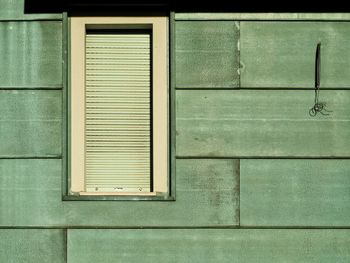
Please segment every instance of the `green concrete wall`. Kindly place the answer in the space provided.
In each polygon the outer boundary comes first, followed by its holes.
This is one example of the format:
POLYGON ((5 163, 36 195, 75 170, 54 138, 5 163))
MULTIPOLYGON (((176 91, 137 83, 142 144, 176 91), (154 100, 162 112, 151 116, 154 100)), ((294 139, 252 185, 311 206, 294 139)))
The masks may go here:
POLYGON ((23 14, 23 1, 0 0, 0 262, 192 262, 349 262, 350 258, 350 117, 350 36, 350 17, 330 14, 299 15, 293 14, 266 14, 266 22, 262 14, 177 14, 171 22, 175 31, 171 32, 172 76, 176 119, 171 131, 176 135, 173 147, 176 159, 172 166, 176 168, 176 201, 63 201, 62 179, 66 176, 66 147, 65 130, 66 120, 65 25, 62 14, 23 14), (316 43, 322 42, 321 98, 333 112, 328 116, 318 115, 313 118, 307 114, 313 103, 314 57, 316 43))

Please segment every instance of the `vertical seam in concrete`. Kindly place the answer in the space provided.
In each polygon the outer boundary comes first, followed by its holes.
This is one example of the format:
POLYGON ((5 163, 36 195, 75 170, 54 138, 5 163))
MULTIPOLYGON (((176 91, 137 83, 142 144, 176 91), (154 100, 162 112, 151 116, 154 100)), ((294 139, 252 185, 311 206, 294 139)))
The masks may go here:
POLYGON ((175 12, 170 12, 169 31, 169 60, 168 64, 170 68, 169 71, 169 104, 170 107, 169 112, 169 129, 170 129, 169 133, 170 167, 170 173, 168 178, 170 183, 169 193, 172 197, 176 199, 176 74, 176 66, 175 51, 176 31, 175 12))
POLYGON ((61 191, 62 199, 66 195, 68 191, 67 187, 68 177, 68 134, 67 126, 68 116, 68 107, 67 103, 68 93, 68 45, 69 47, 68 38, 68 17, 67 13, 63 13, 62 20, 62 82, 63 86, 62 93, 62 110, 61 114, 62 120, 62 138, 61 142, 62 160, 61 166, 62 170, 61 176, 61 187, 62 187, 61 191))
POLYGON ((64 230, 63 228, 64 248, 64 262, 67 263, 68 263, 68 235, 67 237, 68 233, 68 229, 66 227, 64 230))
POLYGON ((241 45, 240 41, 241 35, 241 23, 240 21, 236 21, 237 24, 238 22, 238 37, 236 46, 238 53, 238 69, 237 69, 239 74, 238 75, 238 87, 241 88, 241 70, 240 72, 241 68, 240 66, 241 64, 241 56, 240 52, 241 48, 240 45, 241 45))
POLYGON ((236 166, 234 170, 234 176, 236 176, 236 186, 237 194, 236 192, 237 198, 237 203, 236 214, 236 218, 238 222, 237 223, 238 228, 240 228, 241 223, 240 214, 240 187, 241 189, 240 182, 240 159, 233 160, 233 163, 234 167, 236 163, 237 168, 236 166))

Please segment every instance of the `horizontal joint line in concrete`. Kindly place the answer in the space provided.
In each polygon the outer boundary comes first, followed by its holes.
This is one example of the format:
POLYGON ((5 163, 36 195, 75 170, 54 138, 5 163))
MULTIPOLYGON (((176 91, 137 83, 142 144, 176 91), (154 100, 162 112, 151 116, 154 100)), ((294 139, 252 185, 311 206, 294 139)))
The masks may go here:
POLYGON ((124 226, 126 227, 120 226, 110 226, 88 225, 77 226, 71 225, 67 225, 63 226, 0 226, 0 230, 3 229, 102 229, 111 229, 130 230, 151 229, 158 230, 167 229, 171 230, 182 229, 240 229, 255 230, 262 229, 275 230, 273 229, 280 230, 323 230, 346 229, 350 230, 350 226, 242 226, 234 225, 212 226, 124 226))
POLYGON ((0 19, 0 22, 45 22, 43 21, 48 22, 52 21, 53 22, 57 21, 61 21, 64 19, 60 18, 28 18, 20 18, 16 19, 16 18, 3 19, 4 18, 0 19))
POLYGON ((23 91, 28 90, 62 90, 63 88, 63 86, 54 86, 50 87, 49 86, 45 87, 0 87, 0 91, 3 90, 25 90, 23 91))
MULTIPOLYGON (((309 87, 310 88, 296 87, 191 87, 187 88, 183 87, 177 87, 176 90, 226 90, 255 90, 268 91, 287 90, 299 91, 302 90, 315 90, 315 88, 309 87)), ((350 87, 333 87, 335 88, 324 87, 319 89, 322 90, 335 91, 340 90, 350 90, 350 87)))
POLYGON ((176 159, 322 159, 320 160, 327 159, 350 159, 350 156, 176 156, 176 159))
POLYGON ((62 159, 62 155, 59 155, 55 156, 0 156, 0 160, 3 159, 62 159))

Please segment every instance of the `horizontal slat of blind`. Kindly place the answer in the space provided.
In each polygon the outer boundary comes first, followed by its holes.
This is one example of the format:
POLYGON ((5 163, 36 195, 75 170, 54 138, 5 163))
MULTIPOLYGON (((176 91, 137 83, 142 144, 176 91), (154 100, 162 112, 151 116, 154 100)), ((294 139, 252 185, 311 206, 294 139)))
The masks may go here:
POLYGON ((151 167, 150 96, 150 67, 151 61, 150 34, 124 34, 120 33, 110 34, 86 34, 86 115, 85 125, 86 131, 85 135, 86 153, 85 160, 86 192, 150 192, 151 167))

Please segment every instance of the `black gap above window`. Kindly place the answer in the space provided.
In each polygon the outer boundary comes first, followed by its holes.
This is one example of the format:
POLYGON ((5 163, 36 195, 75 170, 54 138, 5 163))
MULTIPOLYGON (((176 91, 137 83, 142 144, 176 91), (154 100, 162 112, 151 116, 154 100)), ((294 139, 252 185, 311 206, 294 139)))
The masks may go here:
POLYGON ((313 2, 309 2, 299 0, 277 1, 268 0, 262 1, 230 1, 218 0, 207 2, 197 2, 173 0, 154 0, 150 1, 132 0, 52 0, 48 1, 34 0, 25 0, 25 13, 57 13, 66 12, 76 14, 82 13, 86 14, 111 13, 109 14, 130 13, 163 13, 171 11, 184 12, 349 12, 350 8, 346 1, 335 0, 330 3, 326 1, 313 2))

